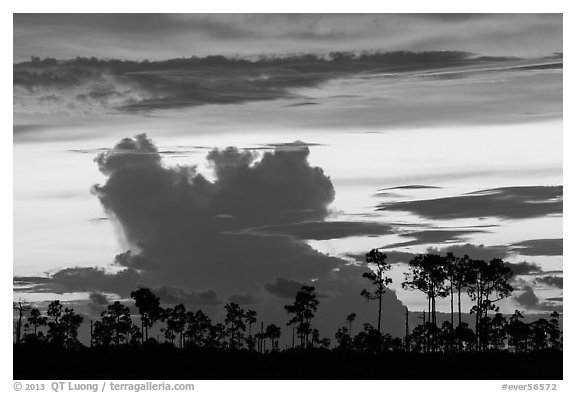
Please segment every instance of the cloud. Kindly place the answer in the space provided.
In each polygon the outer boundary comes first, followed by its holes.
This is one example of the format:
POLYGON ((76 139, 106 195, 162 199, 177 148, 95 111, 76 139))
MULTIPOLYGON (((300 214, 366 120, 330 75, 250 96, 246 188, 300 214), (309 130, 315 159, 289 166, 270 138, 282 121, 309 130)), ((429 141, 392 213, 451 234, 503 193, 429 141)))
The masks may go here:
POLYGON ((559 302, 563 302, 563 297, 552 297, 550 298, 546 298, 546 300, 550 301, 559 302))
MULTIPOLYGON (((500 259, 505 259, 510 256, 511 252, 507 246, 493 246, 477 245, 466 243, 468 244, 460 244, 443 247, 428 247, 425 252, 432 254, 445 255, 450 252, 457 257, 464 257, 466 254, 469 258, 488 261, 495 258, 500 259)), ((538 264, 526 261, 513 263, 505 261, 505 266, 511 269, 514 276, 537 274, 542 273, 542 269, 538 264)), ((387 257, 387 263, 407 263, 418 254, 417 253, 383 250, 387 257)), ((345 255, 360 262, 365 262, 365 253, 349 253, 345 255)))
MULTIPOLYGON (((368 270, 366 266, 345 265, 314 282, 317 291, 326 295, 319 307, 317 323, 323 324, 321 331, 326 332, 327 337, 333 337, 337 327, 345 325, 345 317, 353 311, 358 315, 358 320, 355 325, 358 330, 362 323, 366 322, 376 326, 377 322, 378 307, 377 302, 365 301, 360 295, 363 289, 370 288, 370 282, 361 275, 368 270)), ((382 330, 398 337, 402 337, 404 333, 404 317, 406 308, 397 297, 395 291, 389 289, 383 294, 382 315, 382 330)))
POLYGON ((200 305, 209 306, 222 304, 217 295, 213 290, 209 290, 200 292, 163 285, 152 289, 155 295, 159 297, 163 303, 170 304, 177 304, 181 303, 191 305, 200 305))
MULTIPOLYGON (((426 252, 443 255, 449 252, 453 253, 457 257, 464 257, 466 254, 469 258, 488 261, 495 258, 498 259, 506 259, 511 255, 511 251, 509 247, 505 245, 497 245, 493 246, 477 245, 467 243, 463 245, 451 245, 447 247, 439 248, 428 248, 426 252)), ((512 263, 505 260, 504 265, 510 269, 514 276, 542 273, 542 269, 538 264, 525 261, 512 263)))
MULTIPOLYGON (((510 254, 510 249, 506 246, 489 246, 466 243, 467 244, 457 244, 441 247, 427 247, 426 252, 432 254, 445 255, 450 252, 457 257, 463 257, 467 255, 472 259, 478 259, 488 261, 495 258, 502 259, 506 259, 510 254)), ((387 263, 407 263, 413 258, 418 255, 418 253, 390 250, 384 250, 384 254, 387 255, 387 263)), ((526 262, 514 263, 504 262, 511 268, 515 274, 528 274, 541 272, 541 268, 537 264, 526 262)), ((347 253, 346 256, 360 262, 365 262, 365 252, 360 253, 347 253)))
POLYGON ((325 240, 350 237, 353 236, 374 236, 385 235, 395 233, 393 226, 386 224, 371 222, 347 221, 317 221, 315 222, 301 222, 282 225, 264 226, 251 229, 251 233, 272 234, 278 234, 290 236, 296 239, 303 240, 325 240))
POLYGON ((434 243, 450 243, 463 241, 467 235, 478 233, 487 232, 482 230, 438 230, 433 229, 429 230, 418 231, 400 234, 399 236, 404 237, 412 238, 416 239, 404 242, 400 242, 386 245, 380 248, 387 249, 434 243))
POLYGON ((206 157, 217 178, 210 182, 192 166, 165 167, 155 144, 144 135, 122 139, 113 149, 101 153, 96 159, 99 169, 107 178, 106 184, 94 186, 93 191, 112 220, 120 224, 123 236, 131 249, 115 257, 115 265, 123 270, 113 274, 94 268, 65 269, 53 274, 48 281, 37 284, 54 286, 60 291, 101 291, 125 296, 139 284, 154 288, 162 285, 163 296, 173 299, 179 298, 192 303, 217 301, 217 294, 223 298, 239 294, 256 294, 267 281, 279 276, 300 280, 322 277, 345 261, 318 252, 304 242, 290 236, 276 234, 264 236, 249 233, 248 229, 257 227, 291 225, 309 221, 320 222, 326 218, 335 193, 332 183, 322 170, 308 163, 309 149, 305 144, 288 150, 281 148, 260 153, 232 148, 211 150, 206 157))
MULTIPOLYGON (((398 263, 407 263, 417 255, 416 253, 397 251, 386 250, 384 253, 387 257, 386 262, 391 264, 398 263)), ((360 253, 346 253, 345 256, 359 262, 366 262, 366 252, 362 252, 360 253)))
MULTIPOLYGON (((388 72, 401 73, 460 66, 471 66, 506 63, 505 59, 479 57, 467 52, 458 51, 396 52, 364 52, 360 54, 349 52, 340 52, 323 55, 308 54, 304 55, 268 56, 250 58, 216 56, 181 58, 159 61, 106 60, 95 58, 79 58, 68 60, 36 59, 15 64, 13 74, 15 112, 61 113, 122 112, 147 112, 166 109, 192 107, 211 104, 227 104, 300 97, 293 89, 318 87, 322 82, 354 75, 375 74, 388 72)), ((458 76, 463 76, 460 69, 458 76)))
POLYGON ((563 306, 556 303, 557 302, 546 301, 542 302, 537 296, 534 291, 531 287, 525 287, 523 293, 513 298, 520 305, 524 307, 529 310, 546 311, 555 311, 562 312, 563 306))
POLYGON ((487 261, 495 258, 504 259, 508 257, 510 253, 508 246, 489 246, 466 243, 462 245, 452 245, 441 248, 428 248, 426 252, 444 255, 449 252, 453 253, 456 257, 463 257, 467 255, 472 259, 486 260, 487 261))
POLYGON ((87 302, 87 306, 90 314, 97 316, 101 314, 101 313, 109 303, 108 297, 101 293, 95 292, 89 293, 89 298, 87 302))
POLYGON ((100 306, 109 304, 108 298, 104 294, 98 293, 92 292, 94 293, 90 293, 89 297, 90 301, 95 304, 100 306))
POLYGON ((35 124, 14 124, 13 127, 13 134, 18 136, 21 137, 23 133, 24 134, 33 133, 44 130, 46 127, 45 125, 35 124))
POLYGON ((457 48, 468 48, 479 53, 494 53, 507 56, 511 49, 518 55, 539 55, 562 50, 562 14, 371 14, 14 14, 14 57, 16 62, 31 55, 86 56, 118 57, 135 59, 176 57, 191 53, 207 54, 222 53, 230 55, 260 53, 300 53, 312 50, 324 52, 350 50, 359 48, 391 50, 443 50, 457 48))
POLYGON ((563 214, 563 186, 527 186, 525 187, 507 187, 483 190, 455 197, 447 197, 434 199, 383 203, 378 206, 377 210, 400 211, 406 211, 428 219, 449 219, 495 217, 506 219, 518 219, 539 217, 556 214, 563 214))
POLYGON ((294 142, 272 143, 261 145, 261 146, 266 149, 273 148, 280 150, 284 149, 287 150, 299 149, 305 146, 311 147, 324 146, 326 146, 325 145, 318 143, 314 143, 308 142, 310 143, 299 141, 294 142))
POLYGON ((56 272, 49 277, 14 277, 14 283, 17 285, 31 285, 33 288, 26 289, 35 292, 51 292, 60 294, 70 292, 100 292, 113 293, 123 296, 128 296, 131 290, 142 282, 142 277, 138 272, 133 269, 128 269, 114 273, 107 273, 103 269, 92 267, 77 267, 73 268, 67 268, 56 272))
POLYGON ((548 276, 538 277, 534 278, 534 283, 558 288, 563 289, 563 277, 553 276, 546 275, 548 276))
POLYGON ((228 297, 228 302, 235 303, 241 305, 253 305, 258 302, 257 301, 252 295, 248 294, 233 294, 228 297))
POLYGON ((442 187, 423 185, 402 185, 404 186, 399 186, 393 187, 383 188, 378 191, 382 191, 387 190, 406 189, 410 190, 417 189, 438 189, 442 187))
POLYGON ((563 255, 563 238, 557 238, 555 239, 538 239, 528 240, 511 244, 511 250, 521 255, 530 256, 554 256, 563 255))
POLYGON ((505 266, 511 269, 514 275, 522 275, 537 274, 542 272, 542 268, 538 265, 534 263, 524 261, 522 262, 516 263, 504 262, 505 266))
POLYGON ((293 299, 298 291, 304 284, 295 280, 287 279, 283 277, 278 277, 271 283, 266 283, 264 286, 265 290, 281 298, 293 299))

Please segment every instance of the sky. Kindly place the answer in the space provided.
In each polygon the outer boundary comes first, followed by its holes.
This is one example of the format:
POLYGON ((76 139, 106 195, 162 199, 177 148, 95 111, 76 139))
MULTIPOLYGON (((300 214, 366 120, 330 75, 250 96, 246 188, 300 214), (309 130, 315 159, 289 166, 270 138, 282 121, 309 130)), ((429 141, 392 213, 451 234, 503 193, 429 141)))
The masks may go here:
MULTIPOLYGON (((47 299, 61 298, 91 316, 106 306, 101 300, 126 299, 137 284, 151 286, 164 301, 202 308, 217 319, 223 319, 223 304, 231 300, 258 311, 263 320, 284 325, 284 308, 300 285, 313 283, 322 298, 316 322, 322 331, 335 330, 352 311, 364 322, 374 323, 376 307, 361 298, 364 253, 378 246, 388 255, 393 282, 384 302, 384 329, 399 336, 403 331, 404 306, 417 314, 427 306, 423 295, 400 288, 409 259, 421 252, 450 252, 482 259, 503 258, 514 271, 514 294, 500 305, 503 312, 545 313, 562 309, 563 274, 562 15, 553 14, 257 14, 113 14, 15 14, 13 83, 14 229, 14 296, 43 304, 47 299)), ((449 301, 439 301, 439 311, 449 312, 449 301)))

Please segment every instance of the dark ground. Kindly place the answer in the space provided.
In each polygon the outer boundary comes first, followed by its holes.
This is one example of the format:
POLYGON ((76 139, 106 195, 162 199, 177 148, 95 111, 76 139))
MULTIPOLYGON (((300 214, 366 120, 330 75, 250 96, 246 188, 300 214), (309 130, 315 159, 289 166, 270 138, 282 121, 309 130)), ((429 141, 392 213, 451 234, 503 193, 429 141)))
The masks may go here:
POLYGON ((186 380, 203 379, 213 380, 238 379, 250 380, 299 379, 337 379, 400 380, 423 379, 452 380, 474 379, 537 380, 562 379, 562 351, 552 351, 518 354, 502 352, 459 354, 449 355, 437 354, 386 353, 376 355, 364 353, 320 350, 290 350, 265 355, 244 351, 227 351, 202 349, 186 350, 164 347, 146 348, 103 348, 72 350, 20 346, 14 346, 14 379, 20 380, 39 379, 127 379, 163 380, 176 379, 186 380))

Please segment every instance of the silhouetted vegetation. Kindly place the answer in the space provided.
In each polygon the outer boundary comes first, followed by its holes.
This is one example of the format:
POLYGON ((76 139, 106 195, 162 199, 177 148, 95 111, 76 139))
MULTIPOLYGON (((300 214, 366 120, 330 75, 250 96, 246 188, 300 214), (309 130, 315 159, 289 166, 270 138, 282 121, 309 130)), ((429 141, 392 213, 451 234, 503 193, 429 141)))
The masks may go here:
POLYGON ((285 306, 285 310, 290 314, 294 314, 293 318, 287 323, 290 325, 295 325, 297 334, 300 339, 300 347, 303 348, 308 347, 309 343, 309 338, 311 331, 311 322, 317 309, 319 302, 312 286, 302 286, 302 288, 297 292, 294 304, 285 306))
POLYGON ((366 256, 366 263, 375 269, 363 274, 364 278, 368 279, 374 288, 375 290, 371 291, 364 289, 360 294, 368 300, 378 300, 378 312, 377 329, 380 333, 381 331, 382 297, 388 285, 392 283, 392 279, 385 276, 385 272, 391 268, 391 266, 385 262, 387 256, 376 249, 372 249, 366 256))
MULTIPOLYGON (((163 356, 160 368, 167 373, 157 378, 265 378, 437 378, 441 379, 458 378, 562 378, 562 338, 558 312, 551 313, 549 319, 542 318, 529 323, 523 321, 524 315, 518 310, 508 318, 498 310, 497 302, 511 295, 511 271, 499 258, 487 262, 448 254, 444 256, 432 254, 419 255, 411 260, 402 288, 424 292, 428 300, 428 310, 423 312, 422 323, 410 330, 406 313, 406 335, 402 338, 381 333, 382 296, 392 280, 384 275, 390 268, 383 253, 374 248, 366 256, 366 262, 373 269, 362 276, 371 283, 372 291, 364 290, 360 295, 368 300, 378 300, 377 326, 365 322, 353 335, 353 323, 358 318, 355 312, 342 317, 344 325, 336 331, 334 345, 313 326, 315 313, 321 305, 314 287, 305 285, 296 293, 293 303, 284 306, 292 336, 292 347, 280 348, 281 328, 273 323, 265 326, 261 320, 259 332, 253 333, 253 326, 259 322, 257 313, 232 302, 225 305, 224 322, 214 322, 201 310, 187 310, 183 303, 163 309, 159 298, 149 289, 141 287, 130 294, 138 311, 138 323, 134 323, 129 307, 119 301, 109 304, 96 321, 90 321, 90 350, 78 341, 78 330, 84 318, 55 300, 49 304, 45 314, 23 301, 15 302, 15 378, 58 378, 139 377, 154 378, 144 360, 151 356, 163 356), (31 370, 22 363, 27 356, 39 356, 48 349, 53 359, 84 357, 82 361, 95 367, 82 370, 73 367, 64 372, 49 375, 40 370, 31 370), (114 351, 115 359, 125 359, 126 374, 116 374, 112 368, 94 373, 98 362, 107 360, 108 351, 114 351), (238 360, 244 373, 240 375, 235 370, 217 376, 207 367, 221 358, 225 364, 238 360), (437 299, 450 297, 450 319, 437 326, 436 307, 437 299), (474 303, 469 312, 475 316, 473 329, 462 320, 461 297, 464 292, 474 303), (517 375, 501 375, 487 362, 511 361, 506 367, 525 366, 525 374, 520 367, 517 375), (450 375, 440 372, 440 359, 452 359, 450 375), (149 328, 160 322, 162 337, 149 338, 149 328), (339 361, 344 362, 348 368, 329 375, 321 374, 330 367, 340 370, 339 361), (376 362, 395 363, 395 368, 376 367, 376 362), (458 320, 455 326, 454 309, 455 296, 458 304, 458 320), (192 361, 195 367, 183 368, 177 359, 184 363, 192 361), (464 367, 471 364, 470 368, 457 373, 452 367, 464 367), (417 373, 413 370, 418 364, 428 364, 417 373), (540 371, 534 370, 534 364, 540 364, 540 371), (438 366, 425 362, 437 360, 438 366)), ((226 369, 221 363, 217 368, 226 369)))

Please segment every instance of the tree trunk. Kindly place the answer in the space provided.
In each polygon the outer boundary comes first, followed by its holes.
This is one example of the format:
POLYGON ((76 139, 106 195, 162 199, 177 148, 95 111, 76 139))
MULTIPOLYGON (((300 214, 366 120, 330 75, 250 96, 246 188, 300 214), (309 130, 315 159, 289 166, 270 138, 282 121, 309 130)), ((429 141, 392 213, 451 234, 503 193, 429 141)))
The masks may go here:
POLYGON ((454 325, 454 309, 453 292, 453 287, 451 282, 450 286, 450 290, 451 314, 451 322, 452 328, 454 325))
POLYGON ((378 319, 378 330, 380 334, 381 332, 381 320, 382 302, 382 294, 380 291, 379 298, 379 302, 378 319))
POLYGON ((22 316, 22 310, 23 309, 19 308, 19 316, 16 329, 16 344, 20 344, 21 338, 21 334, 22 316))
POLYGON ((458 288, 458 325, 459 327, 462 323, 461 316, 461 288, 458 288))
POLYGON ((479 342, 480 338, 479 325, 480 325, 479 320, 479 316, 481 312, 480 308, 480 304, 482 296, 481 288, 479 284, 479 288, 477 292, 477 302, 476 306, 477 306, 475 322, 476 343, 475 348, 476 346, 476 352, 480 351, 479 350, 479 342))
POLYGON ((437 344, 436 329, 437 325, 436 318, 436 299, 434 295, 432 298, 432 322, 435 327, 433 331, 432 340, 432 346, 433 352, 437 352, 437 344))
POLYGON ((406 310, 405 329, 405 346, 407 352, 409 349, 409 326, 409 312, 407 307, 406 306, 406 310))

